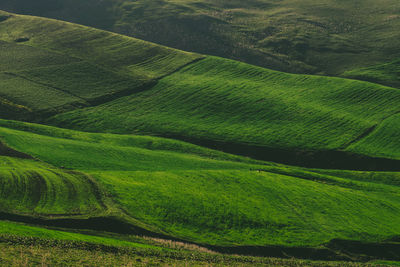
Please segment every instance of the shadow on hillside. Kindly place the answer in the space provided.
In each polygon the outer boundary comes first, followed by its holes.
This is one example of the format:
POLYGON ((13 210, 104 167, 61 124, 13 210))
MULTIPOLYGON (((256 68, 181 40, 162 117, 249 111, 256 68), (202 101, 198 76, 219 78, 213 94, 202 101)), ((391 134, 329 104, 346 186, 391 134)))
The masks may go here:
POLYGON ((336 150, 315 151, 297 150, 289 150, 260 146, 249 144, 232 143, 228 142, 202 139, 189 138, 181 136, 175 136, 169 135, 164 137, 183 140, 187 142, 232 154, 244 156, 259 160, 309 168, 330 169, 352 170, 365 171, 400 171, 400 160, 372 157, 367 156, 346 151, 336 150))
POLYGON ((29 155, 18 151, 11 148, 6 145, 0 140, 0 156, 5 156, 18 158, 27 159, 33 159, 33 157, 29 155))

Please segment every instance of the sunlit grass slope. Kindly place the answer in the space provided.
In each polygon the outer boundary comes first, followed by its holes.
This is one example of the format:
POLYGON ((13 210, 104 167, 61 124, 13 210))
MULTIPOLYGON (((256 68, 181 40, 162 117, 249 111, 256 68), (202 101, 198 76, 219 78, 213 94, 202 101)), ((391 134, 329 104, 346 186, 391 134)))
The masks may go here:
MULTIPOLYGON (((232 145, 246 144, 291 150, 342 150, 365 135, 369 131, 386 119, 400 111, 400 91, 396 89, 354 80, 318 76, 296 75, 273 71, 221 58, 209 57, 192 64, 176 73, 164 78, 150 90, 112 101, 96 107, 78 110, 56 116, 50 121, 60 126, 95 131, 103 131, 123 133, 140 132, 183 138, 187 140, 220 141, 232 143, 232 145)), ((399 138, 388 134, 383 142, 390 143, 390 149, 396 153, 400 150, 399 138)), ((387 125, 390 131, 395 131, 398 121, 387 125)), ((386 153, 386 157, 397 158, 394 153, 386 153)), ((378 152, 370 151, 369 155, 378 156, 378 152)))
POLYGON ((22 159, 0 156, 0 210, 4 212, 21 214, 50 215, 59 215, 68 216, 73 215, 96 214, 103 210, 102 204, 95 186, 86 175, 76 172, 66 172, 50 165, 44 163, 26 159, 22 159))
POLYGON ((315 246, 336 238, 379 242, 400 234, 399 222, 400 203, 398 182, 400 178, 398 173, 338 172, 311 171, 306 169, 256 162, 245 158, 231 156, 179 142, 160 138, 87 133, 11 121, 1 121, 0 133, 4 142, 13 148, 58 167, 73 168, 90 174, 108 198, 132 220, 157 231, 183 239, 201 243, 227 246, 252 245, 315 246))
POLYGON ((382 123, 367 137, 360 140, 349 147, 350 150, 360 152, 365 154, 374 155, 378 155, 382 157, 400 158, 400 148, 399 150, 400 142, 400 115, 398 112, 396 115, 392 116, 387 119, 382 123))
POLYGON ((17 122, 0 121, 1 126, 16 128, 21 130, 0 127, 1 135, 6 144, 17 150, 31 155, 59 167, 88 171, 93 170, 114 170, 127 171, 146 170, 150 171, 165 170, 218 169, 248 169, 249 165, 239 162, 255 162, 249 159, 234 156, 177 141, 151 137, 135 137, 116 135, 90 134, 80 132, 64 130, 43 126, 23 126, 28 124, 17 122), (35 134, 30 131, 40 133, 35 134))
MULTIPOLYGON (((170 73, 200 57, 201 56, 160 46, 136 39, 95 29, 64 22, 42 18, 10 14, 0 11, 4 19, 0 21, 0 48, 2 52, 0 56, 0 96, 15 105, 22 105, 32 112, 42 112, 53 113, 78 107, 100 103, 121 95, 125 95, 142 90, 153 84, 155 79, 170 73)), ((13 117, 14 113, 10 112, 1 117, 13 117)))

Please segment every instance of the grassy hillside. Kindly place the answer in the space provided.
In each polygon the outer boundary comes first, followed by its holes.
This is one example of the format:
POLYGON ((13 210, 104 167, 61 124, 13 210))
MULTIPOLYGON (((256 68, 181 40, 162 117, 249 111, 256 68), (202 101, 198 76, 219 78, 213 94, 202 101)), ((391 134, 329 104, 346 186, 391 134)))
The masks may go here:
POLYGON ((98 104, 122 95, 127 95, 144 89, 154 84, 156 79, 172 72, 200 57, 196 55, 175 50, 116 34, 59 21, 26 16, 12 15, 4 12, 0 12, 4 18, 0 23, 0 47, 2 51, 0 58, 0 97, 5 100, 0 102, 0 107, 7 112, 1 117, 29 119, 29 116, 22 116, 14 111, 16 106, 24 109, 25 113, 41 114, 36 117, 84 106, 98 104))
MULTIPOLYGON (((396 88, 348 79, 283 73, 227 59, 184 52, 109 32, 49 19, 0 12, 0 246, 11 256, 17 247, 25 251, 27 244, 47 252, 54 242, 74 252, 85 250, 83 257, 92 257, 92 251, 111 252, 111 256, 138 253, 144 260, 148 257, 182 260, 192 260, 196 263, 231 263, 237 260, 221 258, 171 249, 162 238, 193 243, 223 253, 319 259, 368 260, 374 259, 399 260, 400 213, 399 138, 400 91, 396 88), (331 168, 360 169, 364 171, 350 171, 302 168, 263 161, 267 158, 274 161, 331 168), (65 129, 23 122, 29 120, 57 125, 65 129), (250 156, 249 158, 210 149, 210 147, 250 156), (145 235, 156 244, 131 235, 145 235)), ((388 71, 374 76, 396 78, 396 63, 379 65, 371 71, 377 74, 383 65, 388 71)), ((187 1, 175 1, 173 6, 207 8, 187 1)), ((221 0, 207 6, 225 8, 227 3, 221 0)), ((231 2, 230 8, 237 9, 241 3, 231 2)), ((274 264, 252 259, 251 263, 274 264)), ((131 2, 132 9, 144 1, 131 2)), ((256 3, 261 9, 266 7, 261 0, 256 3)), ((247 258, 239 258, 237 262, 248 262, 247 258)), ((168 2, 156 1, 153 7, 168 2)), ((118 257, 118 262, 129 262, 118 257)))
POLYGON ((62 19, 113 31, 188 51, 192 51, 235 59, 262 66, 291 72, 312 73, 319 73, 331 75, 343 75, 347 70, 358 75, 351 75, 360 79, 371 80, 371 73, 357 70, 374 65, 381 77, 394 76, 392 80, 373 79, 387 85, 398 87, 399 74, 389 69, 385 65, 400 56, 399 44, 400 4, 395 0, 376 1, 372 0, 343 1, 325 0, 316 2, 311 0, 300 1, 290 0, 279 1, 267 0, 236 1, 228 0, 213 1, 209 0, 140 0, 136 1, 120 0, 89 1, 67 0, 38 0, 33 3, 28 0, 5 0, 0 3, 0 8, 18 12, 62 19))
POLYGON ((25 214, 64 216, 91 214, 99 213, 104 209, 99 194, 95 185, 83 174, 76 172, 66 172, 43 163, 30 160, 0 156, 0 208, 2 212, 25 214))
POLYGON ((296 75, 273 71, 221 58, 208 57, 199 62, 194 63, 171 75, 164 78, 152 89, 100 105, 93 108, 82 109, 56 116, 50 121, 58 125, 91 131, 103 131, 124 133, 141 132, 176 137, 205 144, 215 142, 229 143, 231 147, 254 146, 264 148, 266 155, 270 148, 291 151, 344 150, 361 152, 367 155, 397 159, 400 145, 395 133, 399 123, 392 118, 400 109, 400 90, 360 81, 318 76, 296 75), (373 142, 383 142, 387 145, 378 149, 361 149, 373 142), (380 133, 384 124, 386 131, 380 133))
MULTIPOLYGON (((100 132, 130 133, 137 132, 181 139, 207 146, 266 160, 316 167, 363 169, 368 165, 372 169, 394 170, 395 161, 385 165, 365 162, 361 159, 358 163, 342 160, 343 156, 327 155, 317 156, 313 152, 348 151, 375 157, 398 159, 398 140, 390 134, 385 134, 384 141, 390 145, 382 151, 352 148, 359 142, 359 146, 364 146, 360 140, 375 133, 378 126, 400 110, 400 92, 395 89, 374 84, 319 76, 295 75, 273 71, 225 59, 188 53, 168 48, 120 35, 60 21, 27 16, 15 15, 3 12, 4 19, 0 24, 0 44, 5 52, 1 54, 0 73, 0 108, 3 118, 26 120, 45 121, 64 127, 100 132), (55 117, 47 121, 49 116, 71 110, 76 110, 55 117), (321 158, 321 164, 309 164, 316 159, 321 158), (313 156, 303 158, 305 151, 313 156)), ((397 128, 395 123, 388 128, 397 128)))
MULTIPOLYGON (((398 182, 400 178, 397 173, 392 173, 392 180, 384 178, 389 174, 352 172, 335 174, 257 162, 244 158, 231 156, 179 142, 157 138, 84 133, 12 121, 1 121, 0 133, 4 142, 13 148, 58 167, 83 171, 92 176, 95 182, 104 193, 102 201, 108 203, 108 208, 118 212, 113 213, 114 218, 185 240, 204 244, 222 246, 256 246, 277 245, 285 247, 314 247, 327 242, 335 238, 378 242, 400 235, 398 216, 400 206, 398 182)), ((7 176, 7 172, 1 176, 11 188, 18 188, 18 176, 7 176)), ((80 193, 73 193, 74 198, 64 198, 63 204, 68 207, 76 203, 80 193)), ((50 214, 52 200, 45 197, 44 214, 50 214)), ((39 163, 29 161, 25 168, 33 172, 39 163)), ((15 200, 15 194, 4 194, 4 202, 15 200)), ((95 198, 87 199, 91 204, 97 203, 95 198)), ((58 180, 50 176, 52 183, 58 180)), ((73 184, 78 182, 68 177, 73 184)), ((80 185, 82 192, 87 189, 80 185)), ((89 212, 88 216, 98 216, 89 212)), ((25 205, 30 207, 30 202, 25 205)))

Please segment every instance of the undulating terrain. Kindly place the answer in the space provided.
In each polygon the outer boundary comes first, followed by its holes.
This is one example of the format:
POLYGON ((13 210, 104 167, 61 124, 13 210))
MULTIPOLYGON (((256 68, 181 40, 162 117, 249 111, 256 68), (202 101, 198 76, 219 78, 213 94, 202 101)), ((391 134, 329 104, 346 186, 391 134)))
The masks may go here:
POLYGON ((355 1, 349 10, 358 11, 355 17, 339 11, 349 3, 327 0, 311 8, 311 1, 168 1, 108 1, 94 4, 85 18, 71 7, 84 11, 83 4, 72 1, 41 1, 29 4, 23 1, 2 1, 0 8, 60 18, 119 32, 115 33, 59 20, 0 12, 0 265, 112 265, 242 266, 255 265, 278 266, 347 266, 395 265, 400 261, 400 99, 398 63, 397 2, 387 0, 379 5, 381 12, 371 12, 378 5, 371 1, 355 1), (128 36, 134 36, 175 47, 171 48, 128 36), (97 15, 106 14, 101 21, 89 20, 97 15), (207 21, 226 25, 214 28, 207 21), (261 19, 267 17, 270 24, 267 28, 261 19), (163 38, 162 31, 168 38, 156 40, 150 34, 163 38), (386 25, 380 20, 390 13, 386 25), (194 31, 201 24, 207 29, 194 31), (176 47, 198 52, 184 52, 176 47), (380 29, 381 37, 372 34, 380 29), (189 27, 181 31, 179 24, 189 27), (200 39, 193 39, 184 30, 200 39))
POLYGON ((0 9, 19 13, 49 17, 73 22, 112 31, 184 50, 224 57, 278 70, 299 73, 319 74, 348 77, 371 81, 400 88, 400 5, 398 0, 355 0, 349 1, 327 0, 278 0, 248 0, 244 1, 230 0, 94 0, 80 1, 76 0, 1 0, 0 9))

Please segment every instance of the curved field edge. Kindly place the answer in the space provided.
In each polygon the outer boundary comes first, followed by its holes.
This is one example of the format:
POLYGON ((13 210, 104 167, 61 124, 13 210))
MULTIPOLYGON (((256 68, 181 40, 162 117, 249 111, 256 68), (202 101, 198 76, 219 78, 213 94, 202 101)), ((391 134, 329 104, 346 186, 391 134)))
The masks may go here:
MULTIPOLYGON (((86 133, 12 121, 2 121, 1 136, 11 147, 32 154, 37 158, 51 163, 57 167, 76 168, 89 174, 96 180, 115 209, 114 218, 120 221, 147 229, 146 235, 156 232, 175 238, 218 247, 247 246, 251 248, 273 245, 280 247, 315 247, 336 238, 375 242, 379 242, 400 234, 398 215, 400 207, 398 195, 399 173, 351 172, 312 170, 274 164, 251 164, 247 159, 231 161, 227 158, 213 159, 203 155, 190 155, 190 150, 201 151, 198 147, 187 145, 187 152, 183 152, 184 143, 179 142, 175 153, 172 145, 176 141, 157 138, 153 140, 165 145, 143 148, 143 137, 86 133), (119 165, 102 164, 117 159, 119 165), (79 157, 83 150, 85 158, 79 157), (160 152, 163 159, 157 158, 160 152)), ((76 227, 91 227, 102 218, 91 218, 76 227)))

